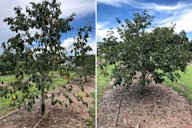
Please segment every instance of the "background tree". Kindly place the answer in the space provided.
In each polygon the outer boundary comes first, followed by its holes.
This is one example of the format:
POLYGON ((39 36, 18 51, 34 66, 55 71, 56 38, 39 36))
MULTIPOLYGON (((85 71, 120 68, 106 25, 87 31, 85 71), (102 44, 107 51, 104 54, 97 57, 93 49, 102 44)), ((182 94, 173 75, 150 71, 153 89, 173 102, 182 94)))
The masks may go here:
POLYGON ((192 41, 191 39, 189 46, 189 51, 192 52, 192 41))
POLYGON ((80 78, 81 77, 83 77, 84 82, 88 81, 87 80, 87 76, 90 76, 95 74, 95 55, 84 55, 81 57, 77 57, 77 61, 76 66, 79 71, 80 78))
POLYGON ((81 43, 77 44, 75 44, 76 49, 77 48, 82 47, 82 49, 81 50, 77 50, 75 51, 75 55, 79 56, 76 59, 77 63, 77 67, 79 67, 80 74, 80 78, 82 76, 84 76, 84 80, 86 83, 88 72, 89 72, 89 68, 87 67, 89 67, 88 63, 90 63, 85 59, 88 58, 87 51, 91 51, 93 49, 89 46, 85 44, 88 42, 89 33, 88 32, 92 29, 89 27, 83 27, 85 28, 80 28, 78 34, 78 38, 77 36, 76 40, 81 43))
MULTIPOLYGON (((5 61, 6 54, 2 54, 1 56, 0 54, 0 75, 7 75, 15 73, 13 72, 14 70, 13 64, 12 66, 11 63, 5 61)), ((14 57, 15 56, 10 54, 10 56, 14 57)))
POLYGON ((120 36, 120 41, 113 35, 113 30, 108 32, 110 33, 107 36, 99 45, 99 49, 98 53, 99 57, 104 60, 99 64, 104 74, 107 66, 108 65, 115 65, 113 72, 113 76, 115 79, 114 85, 123 85, 127 87, 132 84, 133 80, 136 79, 136 74, 141 73, 139 80, 139 82, 142 88, 142 94, 145 85, 150 83, 153 79, 157 83, 162 83, 166 75, 170 80, 175 81, 180 76, 176 71, 180 70, 184 72, 188 63, 190 58, 190 54, 188 49, 189 43, 188 39, 185 32, 183 31, 178 34, 174 30, 175 25, 168 27, 157 27, 151 30, 150 32, 145 30, 149 29, 153 19, 153 16, 148 15, 147 11, 145 11, 141 13, 134 13, 134 17, 132 21, 127 19, 122 23, 118 18, 117 21, 120 25, 117 29, 120 36))
MULTIPOLYGON (((23 102, 27 106, 28 110, 31 110, 32 106, 35 102, 35 100, 40 93, 41 99, 41 115, 45 114, 45 101, 46 95, 52 83, 52 79, 51 70, 56 68, 60 66, 71 59, 66 55, 66 49, 62 47, 60 39, 62 34, 72 30, 70 23, 74 20, 75 14, 73 14, 67 18, 61 18, 60 3, 57 3, 56 0, 48 1, 49 0, 44 0, 40 3, 35 3, 31 2, 31 8, 26 6, 25 13, 22 12, 22 8, 16 6, 14 9, 16 16, 12 17, 5 18, 4 20, 10 27, 11 31, 16 33, 15 37, 10 38, 6 43, 3 43, 2 47, 7 55, 11 53, 15 55, 15 58, 11 58, 7 56, 6 60, 12 63, 15 69, 16 77, 16 82, 12 83, 6 88, 9 91, 4 91, 14 95, 18 90, 22 92, 21 97, 16 99, 13 105, 18 105, 19 108, 23 102), (31 33, 31 30, 36 32, 34 34, 31 33), (36 89, 32 89, 35 85, 36 89), (27 75, 27 80, 26 78, 25 75, 27 75)), ((87 50, 83 47, 82 48, 81 39, 74 42, 74 47, 71 52, 84 50, 86 52, 87 50), (75 45, 79 45, 81 47, 76 47, 75 45)), ((55 98, 54 94, 52 94, 52 104, 59 102, 55 98)), ((66 98, 68 99, 70 103, 72 102, 71 98, 65 93, 66 98)), ((84 30, 87 34, 92 31, 90 26, 88 30, 84 30)), ((83 37, 81 34, 79 34, 76 38, 83 37)), ((86 39, 89 37, 84 37, 86 39)), ((85 42, 84 47, 87 42, 85 42)))

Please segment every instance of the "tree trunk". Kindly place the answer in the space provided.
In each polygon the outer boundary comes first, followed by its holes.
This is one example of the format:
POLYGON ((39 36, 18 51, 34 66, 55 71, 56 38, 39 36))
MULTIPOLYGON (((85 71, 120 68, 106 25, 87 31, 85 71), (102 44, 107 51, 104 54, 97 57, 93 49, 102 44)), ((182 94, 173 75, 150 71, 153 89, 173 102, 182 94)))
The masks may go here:
POLYGON ((42 76, 41 81, 41 86, 40 84, 41 88, 41 116, 43 116, 45 112, 45 101, 44 88, 44 81, 42 76))
POLYGON ((67 84, 71 83, 70 82, 68 77, 67 80, 67 84))
POLYGON ((87 77, 85 73, 84 75, 84 79, 85 83, 87 81, 87 77))
POLYGON ((141 85, 142 86, 141 89, 141 95, 145 94, 144 93, 144 89, 146 81, 145 79, 146 75, 146 73, 144 72, 142 72, 141 85))

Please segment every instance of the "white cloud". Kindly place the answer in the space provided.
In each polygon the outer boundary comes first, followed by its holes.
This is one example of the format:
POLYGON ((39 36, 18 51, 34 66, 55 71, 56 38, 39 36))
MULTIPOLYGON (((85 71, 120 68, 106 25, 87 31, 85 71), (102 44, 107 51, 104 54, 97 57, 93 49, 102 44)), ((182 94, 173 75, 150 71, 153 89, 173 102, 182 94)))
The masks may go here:
POLYGON ((92 48, 92 52, 91 50, 88 54, 93 55, 95 55, 97 50, 96 43, 95 39, 93 38, 89 38, 88 43, 88 45, 92 48))
MULTIPOLYGON (((112 30, 110 28, 107 28, 103 29, 97 30, 97 42, 99 42, 103 41, 103 38, 106 37, 107 33, 108 35, 108 31, 112 30)), ((113 36, 117 37, 117 40, 120 41, 121 40, 120 37, 119 33, 118 33, 116 28, 113 28, 112 31, 114 32, 113 35, 113 36)))
POLYGON ((181 9, 184 9, 189 7, 192 6, 192 4, 179 2, 174 5, 162 5, 154 3, 140 3, 133 5, 135 8, 144 9, 152 10, 161 12, 162 11, 173 11, 181 9))
MULTIPOLYGON (((67 52, 69 52, 70 55, 70 52, 68 51, 72 50, 72 45, 74 44, 75 40, 73 37, 70 37, 64 40, 63 41, 61 45, 62 47, 66 48, 67 52)), ((93 38, 89 38, 88 41, 87 45, 91 47, 92 49, 93 50, 87 53, 89 54, 96 54, 96 46, 95 39, 93 38)))
POLYGON ((192 3, 187 3, 179 2, 174 5, 159 5, 155 3, 139 3, 138 6, 134 6, 137 8, 144 9, 148 9, 150 11, 154 11, 158 12, 156 14, 158 18, 158 14, 163 15, 163 18, 156 19, 156 16, 155 19, 157 22, 157 26, 170 26, 172 24, 176 24, 175 30, 176 32, 180 32, 181 30, 185 30, 187 32, 192 32, 192 8, 192 3))
POLYGON ((110 30, 105 26, 109 24, 108 23, 107 21, 105 22, 97 22, 96 27, 97 32, 96 30, 97 40, 97 42, 101 42, 106 35, 107 35, 107 31, 110 30))
POLYGON ((138 0, 96 0, 100 3, 101 3, 117 7, 122 7, 122 5, 126 5, 124 4, 130 5, 136 8, 143 9, 149 9, 157 11, 171 11, 181 9, 183 9, 191 6, 192 4, 182 2, 178 2, 174 5, 163 5, 157 4, 153 2, 147 2, 145 3, 138 0))
POLYGON ((28 6, 29 4, 29 2, 32 1, 38 2, 42 0, 29 0, 31 1, 23 0, 25 1, 17 0, 3 0, 5 1, 1 1, 0 4, 0 34, 1 32, 0 37, 0 46, 2 42, 7 40, 8 38, 13 36, 15 34, 9 30, 9 26, 5 23, 3 21, 4 18, 7 17, 14 16, 14 12, 13 8, 17 6, 19 6, 23 8, 24 10, 27 4, 28 6))
POLYGON ((98 30, 97 31, 97 42, 99 42, 103 41, 103 38, 106 37, 108 29, 107 28, 105 29, 100 30, 102 29, 98 30))
POLYGON ((96 26, 97 30, 103 29, 107 27, 106 26, 110 23, 107 21, 103 22, 97 22, 96 26))
MULTIPOLYGON (((107 27, 109 23, 110 22, 101 22, 103 23, 99 22, 98 22, 96 26, 97 30, 97 34, 96 32, 97 36, 97 42, 99 42, 103 41, 103 38, 107 36, 106 35, 109 33, 107 32, 111 30, 111 29, 107 27)), ((115 27, 112 29, 114 32, 113 36, 114 34, 115 38, 116 36, 119 41, 120 39, 120 37, 118 33, 116 28, 115 27)))
POLYGON ((63 47, 68 51, 72 50, 71 49, 71 47, 74 43, 75 39, 71 37, 68 38, 64 40, 63 41, 61 45, 63 47))
POLYGON ((75 12, 77 14, 77 18, 80 18, 87 15, 88 14, 93 13, 95 10, 95 0, 85 0, 87 1, 83 0, 57 0, 61 2, 61 6, 62 14, 63 17, 67 17, 67 16, 71 15, 71 13, 75 12))
POLYGON ((130 0, 97 0, 97 2, 109 5, 117 7, 123 6, 121 5, 125 4, 129 4, 134 1, 130 0))
POLYGON ((192 21, 192 9, 186 9, 188 10, 184 10, 179 13, 177 13, 174 15, 162 21, 161 26, 170 26, 172 22, 173 23, 177 25, 176 26, 175 30, 176 32, 180 32, 181 30, 185 30, 187 32, 192 32, 192 23, 191 25, 192 21))

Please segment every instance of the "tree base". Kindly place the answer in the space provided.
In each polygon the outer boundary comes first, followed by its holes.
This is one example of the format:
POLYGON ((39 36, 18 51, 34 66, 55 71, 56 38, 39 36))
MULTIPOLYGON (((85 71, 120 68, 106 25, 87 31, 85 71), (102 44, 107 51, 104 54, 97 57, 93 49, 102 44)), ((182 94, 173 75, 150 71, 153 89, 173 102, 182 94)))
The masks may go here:
POLYGON ((41 115, 42 117, 45 113, 45 104, 42 104, 41 107, 41 115))

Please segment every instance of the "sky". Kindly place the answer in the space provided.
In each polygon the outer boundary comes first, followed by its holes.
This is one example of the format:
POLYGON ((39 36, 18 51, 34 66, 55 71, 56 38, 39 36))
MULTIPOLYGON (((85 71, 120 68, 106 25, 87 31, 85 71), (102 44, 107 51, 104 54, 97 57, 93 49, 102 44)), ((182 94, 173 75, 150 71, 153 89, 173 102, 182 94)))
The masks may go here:
MULTIPOLYGON (((152 26, 168 26, 172 23, 176 23, 175 31, 180 32, 181 30, 185 30, 187 34, 188 38, 192 40, 192 0, 97 0, 97 12, 95 12, 95 0, 57 0, 61 3, 62 17, 64 18, 70 15, 71 13, 76 12, 77 16, 75 17, 75 21, 71 24, 74 28, 78 28, 86 25, 91 23, 93 27, 93 31, 90 36, 89 40, 89 44, 93 49, 92 54, 96 52, 95 37, 95 29, 97 28, 97 41, 102 41, 103 37, 106 36, 107 32, 110 28, 114 28, 118 25, 115 19, 116 17, 122 20, 127 19, 131 19, 133 18, 132 14, 136 12, 141 12, 146 9, 151 15, 155 16, 152 26), (95 13, 97 13, 97 19, 96 28, 95 27, 95 13)), ((15 6, 19 6, 25 9, 25 8, 29 3, 31 1, 35 2, 39 2, 42 0, 1 0, 0 5, 0 44, 7 41, 11 37, 15 34, 9 30, 9 26, 3 22, 4 17, 14 16, 14 12, 13 9, 15 6)), ((74 30, 66 34, 62 34, 61 41, 63 47, 68 47, 73 43, 73 38, 77 35, 77 31, 74 30)), ((4 52, 0 47, 0 53, 4 52)), ((119 37, 118 33, 115 32, 116 36, 119 37)))
MULTIPOLYGON (((77 32, 79 31, 75 30, 86 25, 91 24, 93 28, 93 32, 90 35, 90 37, 88 41, 88 45, 92 47, 93 51, 92 51, 88 54, 94 54, 96 53, 95 34, 96 29, 95 28, 95 0, 86 0, 56 0, 61 3, 61 7, 62 13, 61 17, 64 18, 68 17, 69 16, 74 12, 75 12, 77 16, 76 16, 74 21, 70 24, 73 26, 74 30, 66 34, 62 34, 61 38, 62 46, 67 48, 73 43, 74 39, 74 38, 77 34, 77 32)), ((14 36, 16 34, 12 32, 11 32, 8 25, 2 21, 6 17, 11 17, 15 16, 13 8, 17 6, 19 6, 25 10, 26 6, 29 6, 29 2, 41 2, 41 0, 1 0, 0 3, 0 44, 1 46, 2 42, 6 42, 9 38, 14 36)), ((2 50, 4 49, 0 48, 0 54, 4 51, 2 50)))
MULTIPOLYGON (((125 19, 130 19, 130 21, 133 17, 132 13, 138 12, 142 12, 143 10, 147 10, 150 15, 154 16, 152 27, 159 26, 170 26, 172 22, 176 24, 175 32, 180 32, 181 30, 185 30, 189 39, 191 40, 192 38, 192 0, 98 0, 97 7, 97 42, 102 41, 103 37, 107 34, 107 32, 110 28, 114 28, 114 32, 116 30, 115 27, 117 27, 118 23, 116 22, 115 18, 119 18, 122 22, 125 19)), ((116 31, 115 33, 116 37, 120 37, 116 31)))

